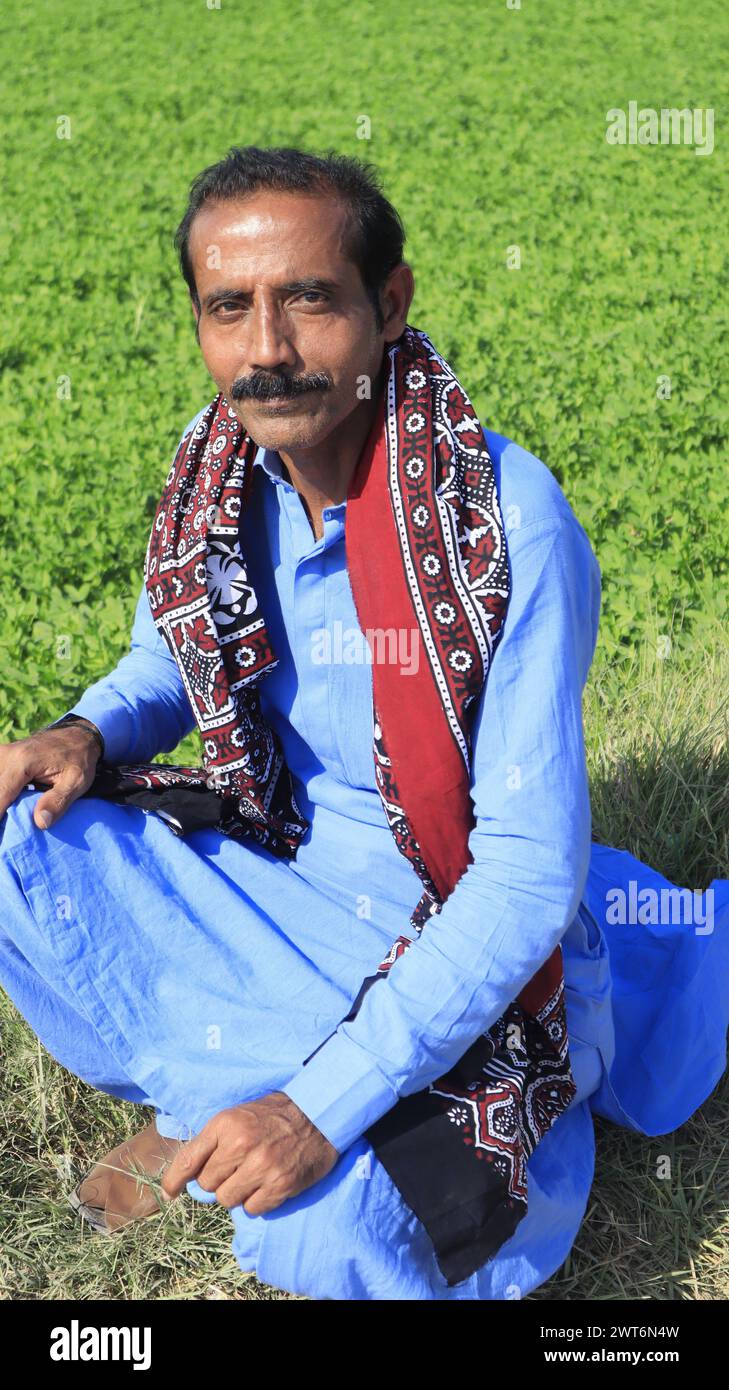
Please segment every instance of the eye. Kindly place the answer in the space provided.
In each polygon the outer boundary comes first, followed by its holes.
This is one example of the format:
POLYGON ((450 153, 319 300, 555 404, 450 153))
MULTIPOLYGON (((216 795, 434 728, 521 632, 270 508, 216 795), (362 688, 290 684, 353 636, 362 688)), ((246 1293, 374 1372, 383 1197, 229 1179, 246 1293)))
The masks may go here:
POLYGON ((299 297, 306 298, 313 296, 315 300, 326 300, 327 296, 321 291, 304 291, 299 297))

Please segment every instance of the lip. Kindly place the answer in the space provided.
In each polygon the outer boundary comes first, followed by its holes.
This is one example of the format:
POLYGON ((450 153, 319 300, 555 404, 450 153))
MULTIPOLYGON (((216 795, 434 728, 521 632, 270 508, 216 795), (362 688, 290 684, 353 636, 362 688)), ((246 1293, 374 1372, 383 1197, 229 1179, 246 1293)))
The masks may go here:
POLYGON ((304 397, 312 393, 308 390, 288 397, 259 400, 256 403, 257 407, 272 410, 282 410, 289 409, 295 406, 304 397))

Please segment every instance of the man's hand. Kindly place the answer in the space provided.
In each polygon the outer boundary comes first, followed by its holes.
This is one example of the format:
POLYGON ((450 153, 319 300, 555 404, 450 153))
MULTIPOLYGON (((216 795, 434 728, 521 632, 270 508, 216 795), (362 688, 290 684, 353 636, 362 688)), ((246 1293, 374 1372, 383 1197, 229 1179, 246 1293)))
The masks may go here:
POLYGON ((223 1110, 210 1119, 197 1136, 183 1145, 165 1173, 161 1185, 163 1197, 176 1198, 190 1180, 195 1179, 203 1190, 214 1192, 218 1202, 227 1208, 242 1204, 250 1216, 265 1214, 318 1181, 334 1167, 340 1154, 284 1092, 273 1092, 258 1099, 223 1110))
POLYGON ((34 821, 39 828, 46 829, 61 817, 75 799, 82 795, 93 782, 101 750, 92 725, 78 722, 53 729, 43 729, 25 738, 9 744, 0 744, 0 819, 28 783, 47 783, 51 789, 44 792, 34 807, 34 821))

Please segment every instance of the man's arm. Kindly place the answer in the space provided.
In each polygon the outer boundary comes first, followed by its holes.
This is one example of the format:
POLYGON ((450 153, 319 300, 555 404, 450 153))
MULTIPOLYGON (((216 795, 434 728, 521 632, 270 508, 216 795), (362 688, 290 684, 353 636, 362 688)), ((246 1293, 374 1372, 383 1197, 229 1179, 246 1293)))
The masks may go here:
POLYGON ((72 803, 92 786, 101 751, 108 762, 148 762, 158 751, 172 749, 194 725, 194 717, 172 655, 165 655, 149 610, 144 586, 138 601, 131 648, 112 673, 90 687, 70 713, 79 715, 78 721, 65 723, 65 718, 9 745, 0 745, 0 818, 29 783, 44 787, 32 813, 37 826, 43 830, 56 823, 72 803))
POLYGON ((194 715, 176 663, 152 618, 145 583, 138 598, 132 630, 130 650, 110 673, 89 687, 69 712, 86 718, 98 728, 104 740, 106 761, 119 764, 151 761, 159 752, 171 751, 195 726, 194 715))
MULTIPOLYGON (((493 1024, 550 955, 576 914, 589 866, 591 821, 582 725, 582 693, 597 638, 601 576, 586 533, 566 507, 558 513, 507 532, 514 585, 504 631, 473 726, 472 789, 476 819, 469 841, 473 859, 438 915, 432 917, 412 945, 366 995, 356 1018, 340 1027, 282 1089, 340 1153, 403 1096, 417 1092, 452 1067, 478 1035, 493 1024)), ((413 874, 414 903, 419 884, 413 874)))

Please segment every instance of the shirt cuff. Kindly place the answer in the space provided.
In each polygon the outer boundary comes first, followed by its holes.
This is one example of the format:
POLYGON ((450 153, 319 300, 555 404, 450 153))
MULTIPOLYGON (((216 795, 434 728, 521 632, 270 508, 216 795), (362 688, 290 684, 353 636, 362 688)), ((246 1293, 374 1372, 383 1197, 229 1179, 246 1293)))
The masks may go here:
POLYGON ((350 1146, 364 1131, 397 1103, 399 1097, 377 1066, 363 1049, 345 1034, 337 1030, 286 1085, 280 1088, 302 1111, 340 1153, 350 1146))
POLYGON ((100 730, 105 744, 104 761, 111 764, 123 762, 132 737, 132 725, 131 714, 125 706, 117 707, 110 707, 109 696, 95 698, 93 694, 86 693, 80 699, 67 713, 72 713, 89 720, 100 730))

